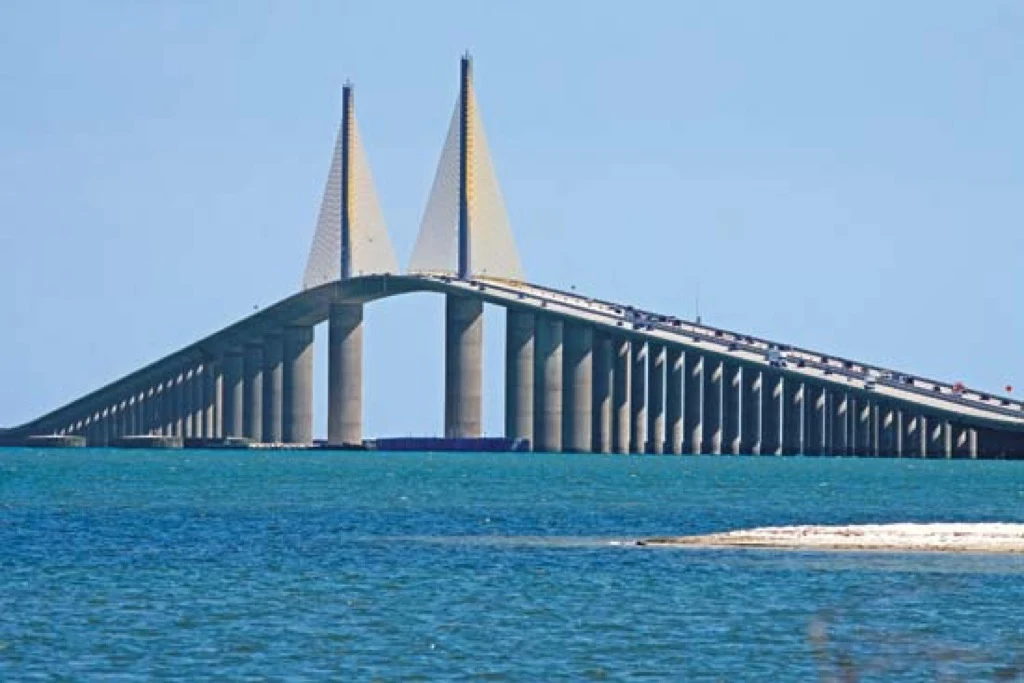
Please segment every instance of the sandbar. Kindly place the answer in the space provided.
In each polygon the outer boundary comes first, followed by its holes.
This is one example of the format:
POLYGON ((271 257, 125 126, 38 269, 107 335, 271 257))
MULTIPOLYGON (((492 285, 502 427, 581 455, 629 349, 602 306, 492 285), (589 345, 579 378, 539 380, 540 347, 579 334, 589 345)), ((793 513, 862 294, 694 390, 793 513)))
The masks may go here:
POLYGON ((637 545, 650 546, 680 546, 714 548, 770 548, 804 550, 852 550, 1005 553, 1024 553, 1024 524, 1012 523, 896 523, 838 526, 821 526, 811 525, 755 528, 703 535, 647 538, 637 541, 637 545))

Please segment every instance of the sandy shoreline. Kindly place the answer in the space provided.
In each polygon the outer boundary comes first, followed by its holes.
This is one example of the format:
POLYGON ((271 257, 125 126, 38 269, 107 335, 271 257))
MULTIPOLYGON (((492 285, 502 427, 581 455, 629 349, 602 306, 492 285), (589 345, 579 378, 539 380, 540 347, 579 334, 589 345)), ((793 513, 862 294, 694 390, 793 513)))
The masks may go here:
POLYGON ((813 526, 766 527, 695 536, 665 537, 642 539, 636 544, 648 546, 731 547, 769 548, 808 550, 882 550, 905 551, 1009 553, 1024 553, 1024 524, 998 523, 944 523, 922 524, 900 523, 839 526, 813 526))

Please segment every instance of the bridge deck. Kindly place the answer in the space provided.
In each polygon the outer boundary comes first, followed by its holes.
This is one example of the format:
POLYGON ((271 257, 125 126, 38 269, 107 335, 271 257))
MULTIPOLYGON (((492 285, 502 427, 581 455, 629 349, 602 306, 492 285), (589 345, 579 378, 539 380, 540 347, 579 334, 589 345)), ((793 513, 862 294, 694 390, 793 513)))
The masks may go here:
POLYGON ((770 368, 777 373, 838 387, 850 394, 886 398, 933 414, 1013 431, 1024 431, 1024 403, 1000 399, 976 392, 965 395, 955 392, 952 384, 916 377, 912 385, 895 380, 901 373, 808 350, 790 347, 765 340, 627 306, 532 284, 493 280, 460 280, 447 275, 420 274, 416 275, 370 275, 326 284, 297 293, 39 418, 0 433, 18 439, 62 421, 66 415, 83 411, 106 393, 148 383, 174 367, 190 362, 197 363, 214 358, 219 349, 259 340, 268 333, 289 325, 315 325, 327 319, 332 302, 366 302, 406 293, 429 291, 469 295, 503 307, 518 307, 584 321, 600 329, 695 350, 713 358, 728 359, 747 365, 768 367, 767 350, 777 347, 785 348, 789 363, 783 368, 770 368), (875 388, 864 387, 870 378, 875 388))

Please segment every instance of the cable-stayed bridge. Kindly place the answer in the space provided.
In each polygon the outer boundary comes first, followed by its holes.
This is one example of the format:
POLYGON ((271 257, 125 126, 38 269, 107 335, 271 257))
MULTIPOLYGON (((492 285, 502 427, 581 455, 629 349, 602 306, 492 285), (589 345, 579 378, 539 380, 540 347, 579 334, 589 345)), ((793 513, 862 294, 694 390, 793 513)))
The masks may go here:
POLYGON ((897 371, 530 283, 525 279, 490 155, 473 88, 470 58, 461 61, 459 94, 409 267, 400 275, 359 134, 351 85, 343 88, 343 114, 301 291, 27 424, 0 431, 0 442, 7 444, 77 442, 102 445, 158 438, 197 444, 236 439, 257 443, 306 445, 313 441, 313 343, 315 326, 328 322, 328 445, 355 446, 363 443, 363 309, 375 300, 419 291, 445 295, 445 438, 475 440, 482 432, 483 308, 486 303, 506 309, 505 388, 505 435, 540 451, 620 453, 806 454, 938 457, 1024 457, 1024 403, 897 371))

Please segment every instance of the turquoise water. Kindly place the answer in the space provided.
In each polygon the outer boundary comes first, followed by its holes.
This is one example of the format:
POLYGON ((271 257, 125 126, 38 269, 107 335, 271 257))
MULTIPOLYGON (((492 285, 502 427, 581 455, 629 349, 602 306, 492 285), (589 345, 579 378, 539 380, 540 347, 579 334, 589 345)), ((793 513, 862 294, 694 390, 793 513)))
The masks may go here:
POLYGON ((1024 556, 789 552, 761 550, 656 549, 615 545, 610 542, 647 535, 695 533, 769 524, 1024 520, 1024 463, 803 458, 685 458, 472 454, 388 454, 269 452, 48 451, 0 449, 0 680, 628 680, 632 679, 831 680, 853 670, 863 680, 1011 680, 1024 673, 1024 556))

